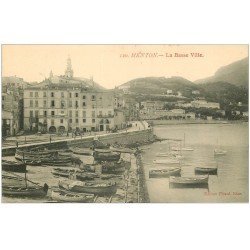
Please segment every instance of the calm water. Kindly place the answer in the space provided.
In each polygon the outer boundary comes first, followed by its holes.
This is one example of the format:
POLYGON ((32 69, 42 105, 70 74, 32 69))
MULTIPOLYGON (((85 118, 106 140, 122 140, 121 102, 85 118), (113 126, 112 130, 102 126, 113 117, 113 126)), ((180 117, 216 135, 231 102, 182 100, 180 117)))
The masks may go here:
POLYGON ((143 154, 143 161, 145 169, 146 179, 150 200, 152 202, 248 202, 248 123, 243 124, 203 124, 181 125, 167 125, 154 127, 154 133, 161 138, 168 138, 183 139, 185 133, 185 138, 186 146, 194 148, 194 151, 183 151, 182 154, 185 158, 181 160, 182 176, 194 176, 194 168, 201 166, 214 167, 218 165, 218 175, 209 175, 209 189, 199 188, 183 188, 179 189, 169 188, 169 178, 164 178, 158 179, 154 178, 149 179, 148 174, 149 169, 161 168, 165 165, 154 164, 153 159, 166 159, 166 157, 157 157, 156 153, 165 153, 169 152, 171 146, 175 146, 179 142, 169 141, 164 141, 155 143, 145 150, 143 154), (213 150, 218 146, 228 153, 224 156, 214 157, 213 150))

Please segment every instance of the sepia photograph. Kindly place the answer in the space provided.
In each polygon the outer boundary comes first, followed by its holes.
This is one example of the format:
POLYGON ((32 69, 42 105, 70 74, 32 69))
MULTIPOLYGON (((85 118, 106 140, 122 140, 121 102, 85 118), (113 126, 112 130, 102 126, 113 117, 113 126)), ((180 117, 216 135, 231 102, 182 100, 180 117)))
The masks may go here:
POLYGON ((249 78, 249 46, 245 44, 228 45, 169 45, 131 45, 60 45, 4 44, 2 48, 2 169, 2 203, 245 203, 249 202, 249 132, 248 121, 249 117, 248 102, 249 78))

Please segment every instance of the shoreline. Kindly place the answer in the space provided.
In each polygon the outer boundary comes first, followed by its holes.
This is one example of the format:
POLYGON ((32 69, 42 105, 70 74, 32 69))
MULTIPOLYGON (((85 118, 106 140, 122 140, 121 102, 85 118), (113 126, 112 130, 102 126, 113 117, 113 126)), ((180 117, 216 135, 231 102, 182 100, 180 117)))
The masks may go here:
POLYGON ((242 124, 247 123, 248 125, 248 120, 246 121, 237 121, 219 120, 211 120, 213 121, 202 120, 184 121, 166 120, 147 120, 147 122, 151 125, 155 126, 156 125, 185 125, 202 124, 242 124))

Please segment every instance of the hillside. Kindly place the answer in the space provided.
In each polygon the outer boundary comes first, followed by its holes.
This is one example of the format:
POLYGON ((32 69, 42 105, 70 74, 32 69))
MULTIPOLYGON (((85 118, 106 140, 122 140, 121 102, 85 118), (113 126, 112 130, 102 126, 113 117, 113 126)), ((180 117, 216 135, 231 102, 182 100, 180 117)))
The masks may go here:
POLYGON ((195 81, 195 83, 201 84, 210 82, 225 82, 233 84, 237 86, 241 86, 246 87, 248 88, 249 80, 249 75, 248 77, 249 71, 249 64, 248 57, 241 60, 235 62, 226 66, 220 68, 215 72, 214 76, 213 76, 195 81))
POLYGON ((144 78, 138 78, 130 81, 119 86, 118 89, 129 88, 129 91, 134 93, 147 94, 163 94, 167 92, 167 90, 173 90, 174 92, 181 91, 184 93, 187 92, 198 89, 197 85, 190 81, 184 78, 180 77, 173 77, 169 78, 161 77, 146 77, 144 78))
POLYGON ((235 103, 242 102, 243 104, 247 104, 248 102, 248 90, 245 88, 236 86, 230 83, 224 82, 209 82, 211 83, 200 84, 198 85, 201 93, 206 99, 208 101, 212 101, 227 105, 231 102, 231 103, 235 103))

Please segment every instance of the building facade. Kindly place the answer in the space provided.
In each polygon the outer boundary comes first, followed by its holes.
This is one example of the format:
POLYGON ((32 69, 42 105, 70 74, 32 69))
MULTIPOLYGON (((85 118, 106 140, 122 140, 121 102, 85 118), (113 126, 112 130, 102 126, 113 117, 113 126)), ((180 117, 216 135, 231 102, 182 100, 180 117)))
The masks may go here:
POLYGON ((100 88, 91 80, 73 77, 73 72, 70 59, 67 62, 67 67, 63 76, 53 76, 52 71, 49 79, 45 79, 45 81, 36 86, 28 86, 24 91, 24 129, 44 132, 61 133, 75 131, 83 132, 90 131, 106 131, 114 128, 114 93, 100 88))

